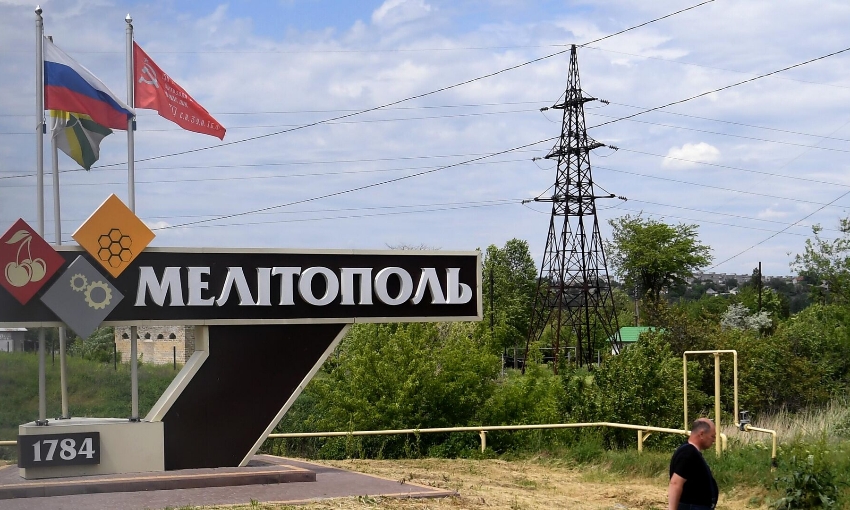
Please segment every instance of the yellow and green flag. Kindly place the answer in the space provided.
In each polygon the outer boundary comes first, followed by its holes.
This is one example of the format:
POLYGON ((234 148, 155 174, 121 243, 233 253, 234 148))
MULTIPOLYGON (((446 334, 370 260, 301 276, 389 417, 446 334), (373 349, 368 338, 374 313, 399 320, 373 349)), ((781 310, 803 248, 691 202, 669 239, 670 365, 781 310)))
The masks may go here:
POLYGON ((95 122, 88 115, 57 110, 50 110, 51 116, 53 121, 52 134, 57 147, 79 164, 82 168, 89 170, 99 157, 99 145, 102 139, 112 133, 112 130, 95 122))

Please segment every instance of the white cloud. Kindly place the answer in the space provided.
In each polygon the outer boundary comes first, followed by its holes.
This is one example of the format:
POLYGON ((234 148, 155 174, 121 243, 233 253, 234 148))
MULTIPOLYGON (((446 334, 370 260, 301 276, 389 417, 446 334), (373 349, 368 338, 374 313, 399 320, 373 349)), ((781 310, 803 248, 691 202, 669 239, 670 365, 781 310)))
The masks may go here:
POLYGON ((778 219, 788 217, 789 213, 785 211, 780 210, 778 204, 774 204, 767 208, 759 211, 756 216, 761 219, 778 219))
POLYGON ((386 0, 383 4, 372 13, 372 22, 377 25, 386 26, 391 26, 419 19, 428 15, 431 11, 432 7, 422 0, 386 0))
MULTIPOLYGON (((267 2, 263 10, 247 10, 235 4, 151 0, 132 9, 137 39, 155 61, 228 128, 226 143, 269 134, 235 146, 183 130, 148 110, 140 111, 135 149, 136 164, 137 213, 158 231, 154 246, 341 248, 374 249, 401 242, 462 250, 524 238, 537 258, 543 253, 551 203, 517 204, 519 199, 552 194, 554 161, 530 161, 546 154, 552 142, 382 185, 375 184, 558 136, 561 112, 538 112, 564 93, 570 56, 566 53, 498 74, 491 73, 567 48, 561 45, 599 38, 675 10, 670 1, 660 4, 625 0, 571 4, 553 10, 540 3, 518 1, 383 0, 347 13, 341 9, 323 25, 319 2, 297 2, 302 9, 317 9, 308 25, 288 16, 292 3, 267 2), (380 110, 274 135, 291 128, 349 114, 490 74, 482 79, 380 110), (475 205, 501 199, 516 200, 508 206, 475 205), (205 220, 222 215, 236 215, 216 223, 205 220), (410 205, 423 205, 421 213, 409 214, 410 205), (176 158, 160 156, 194 150, 176 158), (468 204, 451 210, 445 203, 468 204)), ((766 239, 783 225, 710 214, 714 212, 792 223, 844 192, 837 184, 850 184, 849 126, 841 129, 850 117, 850 68, 837 56, 786 72, 588 131, 595 140, 639 152, 597 150, 592 155, 594 183, 630 201, 598 203, 602 236, 611 235, 607 219, 644 210, 673 222, 700 223, 699 235, 720 261, 767 240, 715 270, 748 272, 761 260, 768 275, 788 272, 788 254, 803 251, 805 238, 788 232, 766 239), (725 168, 662 158, 649 154, 723 164, 725 168), (671 181, 672 167, 690 169, 671 181)), ((841 49, 850 16, 847 0, 744 0, 728 10, 716 2, 577 50, 583 90, 611 104, 586 103, 587 125, 592 126, 718 88, 841 49)), ((35 224, 34 66, 33 4, 10 8, 10 0, 0 0, 0 156, 0 231, 20 217, 35 224)), ((101 0, 45 1, 45 26, 63 50, 91 70, 122 98, 126 86, 123 56, 126 4, 101 0)), ((67 238, 111 192, 126 200, 126 140, 121 131, 103 141, 100 168, 82 173, 61 153, 63 230, 67 238)), ((850 204, 848 196, 805 221, 832 227, 850 204)), ((49 152, 44 152, 48 175, 46 232, 52 232, 49 152)))
POLYGON ((713 146, 705 142, 695 143, 686 143, 680 147, 673 147, 668 150, 666 157, 663 161, 662 166, 668 168, 691 168, 697 166, 699 162, 713 162, 718 160, 720 156, 720 150, 713 146))
POLYGON ((168 222, 164 221, 145 221, 146 226, 152 230, 167 228, 171 226, 172 225, 168 222))

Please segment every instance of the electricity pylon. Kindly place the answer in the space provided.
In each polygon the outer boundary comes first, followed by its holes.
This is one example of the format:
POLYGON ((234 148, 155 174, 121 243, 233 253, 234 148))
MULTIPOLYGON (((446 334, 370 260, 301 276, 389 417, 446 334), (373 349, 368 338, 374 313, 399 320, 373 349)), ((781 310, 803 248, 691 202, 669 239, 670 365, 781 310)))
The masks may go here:
POLYGON ((552 202, 552 208, 549 229, 529 330, 526 348, 526 360, 530 343, 539 340, 546 326, 551 323, 555 374, 562 345, 574 344, 577 362, 581 365, 589 365, 597 359, 597 350, 610 344, 619 349, 619 330, 598 222, 595 200, 601 198, 614 198, 614 195, 595 196, 589 155, 590 151, 604 145, 587 136, 583 104, 597 99, 583 95, 580 83, 576 47, 572 45, 569 72, 564 100, 550 108, 564 110, 560 139, 545 158, 557 160, 556 179, 551 196, 534 198, 539 202, 552 202))

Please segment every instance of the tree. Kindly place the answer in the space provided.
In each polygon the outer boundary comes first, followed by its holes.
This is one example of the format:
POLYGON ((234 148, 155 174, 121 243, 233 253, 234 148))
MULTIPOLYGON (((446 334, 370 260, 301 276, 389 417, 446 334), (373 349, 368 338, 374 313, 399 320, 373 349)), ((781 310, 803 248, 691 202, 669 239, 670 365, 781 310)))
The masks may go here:
POLYGON ((710 247, 699 242, 697 235, 697 225, 678 224, 672 225, 639 216, 626 215, 608 221, 613 228, 613 241, 606 243, 610 261, 616 275, 623 280, 627 288, 639 287, 640 291, 654 301, 658 301, 663 290, 675 283, 683 283, 694 271, 707 265, 711 262, 710 247))
POLYGON ((796 256, 790 267, 802 275, 814 280, 812 287, 813 301, 844 303, 850 302, 850 217, 841 219, 839 227, 843 234, 840 238, 830 240, 821 238, 820 234, 823 229, 819 224, 812 227, 814 239, 807 239, 804 253, 796 256))
POLYGON ((527 335, 537 282, 537 270, 526 241, 512 238, 501 248, 491 244, 487 249, 483 266, 483 280, 484 320, 480 327, 489 328, 492 320, 493 324, 493 346, 499 350, 524 343, 527 335), (491 278, 492 280, 492 307, 491 304, 491 278))
POLYGON ((722 328, 727 329, 731 329, 760 331, 766 331, 772 328, 773 324, 769 312, 763 310, 757 313, 751 313, 749 309, 744 305, 739 303, 732 303, 722 315, 720 323, 722 328))

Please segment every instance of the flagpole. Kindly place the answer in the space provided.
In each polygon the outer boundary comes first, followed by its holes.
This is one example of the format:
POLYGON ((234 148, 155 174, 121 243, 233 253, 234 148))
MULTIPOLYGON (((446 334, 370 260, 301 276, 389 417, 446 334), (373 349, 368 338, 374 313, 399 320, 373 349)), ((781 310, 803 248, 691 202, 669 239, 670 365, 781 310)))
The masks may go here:
MULTIPOLYGON (((52 163, 53 169, 54 209, 55 237, 55 246, 62 246, 61 212, 59 188, 59 173, 58 150, 55 136, 51 136, 52 163)), ((66 352, 66 331, 63 325, 58 328, 60 355, 60 380, 62 413, 59 419, 66 419, 70 418, 68 406, 67 377, 66 352)), ((56 119, 54 116, 51 132, 54 135, 56 119)))
MULTIPOLYGON (((137 353, 138 335, 137 326, 130 326, 131 401, 131 414, 130 421, 139 421, 138 398, 138 364, 137 353)), ((127 95, 127 105, 134 109, 134 77, 133 54, 133 30, 132 19, 129 12, 125 18, 127 25, 126 29, 127 95)), ((135 117, 130 117, 128 121, 127 129, 128 151, 128 198, 130 210, 135 213, 134 164, 134 133, 135 117)))
MULTIPOLYGON (((44 236, 44 176, 43 145, 44 123, 43 44, 43 26, 42 9, 38 5, 35 10, 36 18, 36 133, 37 196, 38 235, 44 236)), ((45 332, 43 328, 39 328, 38 336, 39 348, 39 372, 38 376, 39 392, 39 419, 35 421, 37 425, 47 425, 46 412, 46 379, 45 356, 45 332)))

